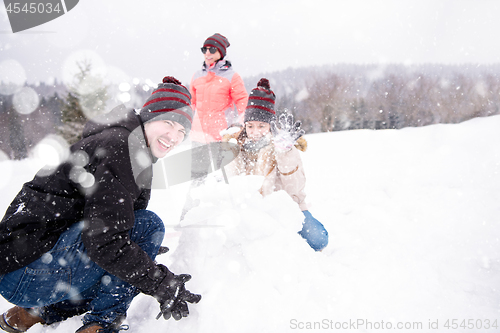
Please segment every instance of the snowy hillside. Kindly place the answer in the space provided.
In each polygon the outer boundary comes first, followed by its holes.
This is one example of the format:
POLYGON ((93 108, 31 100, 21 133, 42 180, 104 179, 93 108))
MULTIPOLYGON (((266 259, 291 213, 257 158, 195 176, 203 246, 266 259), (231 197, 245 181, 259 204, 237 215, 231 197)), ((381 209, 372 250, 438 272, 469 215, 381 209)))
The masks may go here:
MULTIPOLYGON (((158 311, 158 303, 151 297, 140 295, 132 303, 127 320, 131 332, 147 333, 156 332, 244 332, 347 331, 351 332, 390 331, 416 331, 491 332, 500 331, 500 150, 500 115, 458 124, 376 131, 365 130, 307 135, 309 149, 302 155, 308 183, 306 189, 311 213, 325 225, 330 235, 330 244, 322 253, 315 253, 296 233, 300 228, 302 216, 298 208, 283 191, 264 198, 257 193, 259 177, 243 177, 231 180, 229 185, 211 180, 193 193, 203 204, 189 212, 181 227, 178 223, 188 184, 177 185, 167 190, 154 190, 150 208, 161 216, 168 228, 164 243, 172 251, 157 258, 177 274, 188 273, 193 276, 186 288, 203 295, 201 302, 190 307, 191 316, 178 322, 154 319, 158 311)), ((39 164, 36 160, 0 162, 1 187, 0 211, 4 211, 24 181, 31 179, 39 164)), ((75 318, 59 325, 57 332, 72 332, 81 325, 79 319, 75 318)), ((36 326, 28 332, 53 332, 52 328, 36 326)), ((6 300, 0 299, 0 313, 10 307, 6 300)))

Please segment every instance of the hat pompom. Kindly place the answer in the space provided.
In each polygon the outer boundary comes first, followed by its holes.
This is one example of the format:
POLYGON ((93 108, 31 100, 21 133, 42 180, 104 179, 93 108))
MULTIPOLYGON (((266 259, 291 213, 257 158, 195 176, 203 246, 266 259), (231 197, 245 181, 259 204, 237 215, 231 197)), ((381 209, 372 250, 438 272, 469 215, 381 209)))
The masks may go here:
POLYGON ((262 87, 268 90, 270 90, 270 85, 269 80, 265 78, 261 78, 257 84, 257 87, 262 87))
POLYGON ((171 76, 167 76, 163 78, 163 83, 174 83, 172 84, 182 85, 180 81, 175 78, 171 76))

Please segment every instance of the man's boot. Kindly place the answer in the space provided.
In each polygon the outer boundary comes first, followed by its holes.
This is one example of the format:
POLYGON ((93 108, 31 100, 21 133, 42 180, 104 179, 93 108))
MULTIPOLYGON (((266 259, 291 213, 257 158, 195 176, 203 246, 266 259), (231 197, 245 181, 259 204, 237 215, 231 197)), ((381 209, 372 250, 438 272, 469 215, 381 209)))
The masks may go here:
POLYGON ((109 324, 103 324, 95 322, 91 322, 84 325, 78 329, 75 333, 117 333, 122 330, 127 330, 129 329, 128 325, 121 325, 126 318, 125 314, 124 316, 119 316, 113 323, 109 324))
POLYGON ((90 323, 88 324, 83 326, 78 329, 75 333, 98 333, 103 331, 103 329, 99 324, 95 323, 90 323))
POLYGON ((0 328, 5 331, 10 333, 14 333, 25 332, 30 328, 37 323, 44 323, 43 319, 31 313, 27 310, 21 307, 16 306, 3 313, 0 317, 0 328))

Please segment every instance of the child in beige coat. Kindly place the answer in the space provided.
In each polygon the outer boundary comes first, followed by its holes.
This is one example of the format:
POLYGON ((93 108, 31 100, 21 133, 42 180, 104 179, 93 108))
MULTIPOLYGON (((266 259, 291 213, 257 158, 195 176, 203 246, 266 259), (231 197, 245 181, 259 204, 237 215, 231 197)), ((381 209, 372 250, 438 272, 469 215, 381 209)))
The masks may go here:
POLYGON ((306 195, 304 191, 306 179, 299 151, 305 152, 308 143, 302 136, 305 132, 300 129, 300 122, 293 123, 293 116, 289 114, 282 114, 279 118, 279 128, 276 122, 276 115, 274 109, 275 95, 270 89, 269 80, 261 79, 256 88, 251 91, 244 119, 244 127, 236 133, 224 134, 223 141, 228 142, 236 142, 240 148, 238 156, 224 168, 228 176, 241 175, 256 175, 265 176, 260 192, 265 196, 275 191, 285 190, 298 205, 305 217, 303 228, 299 233, 315 251, 321 251, 328 243, 328 233, 322 224, 311 215, 305 202, 306 195))

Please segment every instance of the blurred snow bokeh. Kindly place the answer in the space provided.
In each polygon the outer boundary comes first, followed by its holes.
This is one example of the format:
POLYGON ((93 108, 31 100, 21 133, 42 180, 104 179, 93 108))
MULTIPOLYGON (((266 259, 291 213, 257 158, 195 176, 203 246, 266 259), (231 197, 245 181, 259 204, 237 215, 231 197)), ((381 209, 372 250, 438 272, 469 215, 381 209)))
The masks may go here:
POLYGON ((27 80, 25 68, 17 61, 13 59, 8 59, 0 62, 0 95, 11 95, 15 93, 21 89, 27 80))

